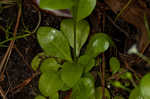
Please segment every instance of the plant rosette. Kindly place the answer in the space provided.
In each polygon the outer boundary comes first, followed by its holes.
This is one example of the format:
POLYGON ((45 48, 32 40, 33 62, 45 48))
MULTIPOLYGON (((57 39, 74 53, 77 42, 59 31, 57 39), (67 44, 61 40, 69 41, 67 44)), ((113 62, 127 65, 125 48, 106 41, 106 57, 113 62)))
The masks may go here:
POLYGON ((39 56, 39 55, 34 58, 32 62, 32 67, 35 71, 39 69, 40 69, 41 73, 42 73, 39 80, 39 89, 43 96, 58 99, 58 91, 65 91, 71 89, 72 89, 72 96, 70 96, 74 99, 95 99, 95 88, 94 84, 95 82, 92 76, 89 71, 95 66, 95 58, 100 54, 106 51, 112 43, 112 41, 109 36, 104 33, 95 33, 90 39, 86 49, 84 53, 81 56, 80 51, 81 51, 83 46, 87 40, 90 30, 90 26, 88 22, 84 20, 83 19, 90 15, 93 10, 94 9, 96 4, 96 0, 79 0, 75 1, 71 0, 38 0, 38 5, 41 9, 52 10, 61 10, 68 9, 72 13, 73 19, 65 19, 62 21, 60 26, 60 30, 58 30, 52 27, 44 26, 39 27, 38 31, 37 32, 37 38, 40 45, 44 52, 43 52, 47 57, 51 57, 43 60, 39 56), (56 60, 58 59, 62 61, 62 63, 61 64, 56 60), (36 59, 37 61, 39 63, 36 63, 36 59), (76 96, 79 94, 78 98, 76 96), (73 52, 73 56, 72 54, 71 52, 73 52), (72 47, 73 51, 71 49, 72 47))

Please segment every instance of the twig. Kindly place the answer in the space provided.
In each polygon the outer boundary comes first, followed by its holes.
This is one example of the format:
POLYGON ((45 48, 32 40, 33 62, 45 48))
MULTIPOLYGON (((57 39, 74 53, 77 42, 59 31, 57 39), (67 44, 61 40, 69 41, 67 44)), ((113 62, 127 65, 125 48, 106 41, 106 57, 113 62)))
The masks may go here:
POLYGON ((0 87, 0 93, 3 98, 3 99, 7 99, 7 98, 4 91, 3 90, 1 86, 0 87))
MULTIPOLYGON (((41 21, 41 14, 39 10, 38 17, 39 15, 39 20, 36 27, 35 28, 32 32, 26 32, 29 34, 26 34, 14 37, 9 38, 1 42, 0 41, 0 45, 1 45, 8 42, 12 40, 15 40, 23 38, 30 36, 35 33, 36 33, 36 32, 40 25, 41 21)), ((1 28, 1 27, 0 26, 0 28, 1 28)))
POLYGON ((32 76, 23 81, 22 83, 16 86, 16 87, 11 89, 10 92, 12 92, 16 93, 23 89, 23 88, 31 82, 33 78, 40 74, 40 72, 35 72, 37 73, 33 73, 32 76))
POLYGON ((123 7, 119 13, 119 15, 118 13, 115 19, 115 23, 117 20, 123 12, 127 9, 130 4, 131 4, 132 0, 129 0, 125 6, 123 7))
POLYGON ((130 67, 126 61, 124 61, 124 63, 127 69, 134 73, 134 76, 137 77, 137 73, 139 77, 141 78, 143 76, 139 74, 137 72, 136 74, 136 71, 130 67))
POLYGON ((128 71, 126 70, 123 71, 118 73, 111 76, 112 77, 107 78, 107 81, 111 81, 110 80, 118 78, 120 75, 128 71))
MULTIPOLYGON (((148 47, 150 43, 150 42, 147 42, 143 48, 141 49, 140 53, 143 54, 148 47)), ((138 65, 141 61, 143 61, 143 59, 139 57, 137 57, 136 61, 138 65)))
POLYGON ((42 12, 38 11, 38 17, 39 17, 37 25, 35 28, 32 32, 32 34, 36 32, 38 29, 40 25, 41 21, 41 13, 42 12))
POLYGON ((128 32, 127 32, 118 26, 107 14, 106 16, 111 23, 118 29, 125 34, 125 36, 129 38, 129 36, 128 32))
POLYGON ((102 94, 103 99, 106 99, 105 94, 105 57, 103 52, 102 57, 102 75, 101 79, 102 77, 101 81, 102 85, 103 95, 102 94))
MULTIPOLYGON (((2 68, 5 68, 7 64, 7 62, 9 59, 10 55, 12 51, 13 45, 14 47, 15 40, 12 40, 10 43, 10 44, 2 60, 0 64, 0 69, 1 77, 2 75, 5 70, 5 69, 2 68), (3 71, 1 70, 3 69, 3 71)), ((16 35, 19 25, 21 14, 22 10, 21 12, 21 7, 19 7, 19 9, 16 23, 15 28, 13 34, 14 37, 16 37, 16 35)))
POLYGON ((5 95, 7 95, 12 85, 10 82, 9 77, 7 70, 6 68, 6 74, 8 81, 9 86, 6 92, 5 91, 5 95))
POLYGON ((32 71, 31 67, 30 66, 26 60, 25 59, 23 55, 15 45, 14 47, 16 51, 22 59, 23 61, 27 66, 30 71, 32 71))
POLYGON ((104 13, 102 16, 103 20, 102 21, 102 31, 105 32, 105 23, 106 17, 104 13))

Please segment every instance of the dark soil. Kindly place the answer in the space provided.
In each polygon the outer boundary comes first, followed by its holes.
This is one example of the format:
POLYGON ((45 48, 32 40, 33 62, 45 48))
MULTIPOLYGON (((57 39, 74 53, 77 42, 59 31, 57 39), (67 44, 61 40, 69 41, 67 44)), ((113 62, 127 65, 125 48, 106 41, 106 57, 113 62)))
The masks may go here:
MULTIPOLYGON (((39 45, 36 39, 36 34, 35 34, 28 37, 21 39, 16 40, 15 44, 16 48, 13 48, 12 52, 6 67, 4 79, 3 81, 0 81, 0 85, 5 92, 9 92, 7 94, 7 98, 10 99, 33 99, 36 95, 40 93, 38 89, 38 76, 32 79, 32 81, 26 85, 16 88, 19 85, 32 76, 33 72, 30 66, 30 64, 33 58, 37 53, 42 52, 42 50, 39 45)), ((134 70, 138 73, 144 75, 148 70, 149 72, 149 68, 147 68, 146 63, 142 61, 138 64, 135 63, 134 60, 138 57, 134 56, 127 56, 127 52, 130 47, 137 42, 136 36, 139 31, 131 24, 129 24, 122 19, 119 19, 114 26, 113 21, 116 15, 109 9, 107 10, 108 6, 103 3, 101 3, 105 5, 102 7, 97 6, 96 8, 91 15, 87 18, 86 19, 90 23, 91 29, 91 35, 96 32, 102 32, 106 33, 111 36, 114 42, 116 43, 117 47, 117 55, 114 51, 110 50, 106 52, 107 58, 106 56, 106 61, 111 56, 115 55, 119 57, 121 62, 122 63, 123 63, 123 59, 132 64, 134 70), (122 30, 126 31, 126 35, 122 30), (133 62, 131 63, 132 60, 133 62)), ((37 24, 38 20, 38 13, 34 6, 32 5, 31 4, 30 0, 24 0, 23 5, 21 21, 19 26, 19 30, 17 34, 17 35, 21 35, 24 34, 24 30, 27 29, 30 31, 34 30, 37 24)), ((16 21, 16 20, 18 9, 16 5, 12 7, 6 8, 1 11, 0 14, 0 25, 6 28, 12 23, 9 30, 11 32, 13 32, 16 21)), ((54 16, 44 12, 41 12, 42 18, 40 26, 50 26, 59 29, 60 23, 63 18, 54 16)), ((2 60, 5 53, 7 49, 7 47, 0 47, 0 60, 2 60)), ((5 35, 4 31, 0 30, 0 41, 6 40, 5 39, 5 35)), ((116 92, 118 92, 124 96, 127 97, 128 93, 126 93, 123 91, 116 90, 116 92)), ((147 50, 145 54, 146 55, 150 50, 147 50)), ((9 42, 5 44, 9 46, 9 42)), ((10 37, 13 35, 9 33, 10 37)), ((115 93, 111 94, 114 95, 115 93)))
MULTIPOLYGON (((9 91, 11 92, 8 92, 7 97, 9 99, 32 99, 39 93, 37 83, 38 85, 38 77, 36 77, 27 85, 22 88, 20 88, 16 90, 10 91, 10 90, 15 88, 25 80, 32 76, 33 71, 31 70, 30 64, 33 58, 37 53, 42 52, 42 51, 36 39, 36 34, 29 37, 22 39, 16 40, 16 41, 15 45, 19 52, 14 48, 12 52, 9 60, 7 64, 7 68, 6 70, 5 77, 4 81, 0 82, 2 87, 4 90, 5 91, 9 91), (21 52, 21 56, 20 54, 21 52)), ((31 31, 33 31, 37 24, 38 20, 38 13, 37 11, 30 2, 27 1, 23 3, 23 7, 22 12, 23 12, 19 28, 19 32, 17 34, 23 35, 24 33, 24 27, 31 31)), ((2 20, 0 20, 0 24, 4 27, 7 28, 7 25, 10 25, 11 21, 13 21, 12 27, 10 30, 12 33, 13 31, 17 15, 17 7, 15 6, 10 8, 5 9, 0 13, 2 20)), ((41 24, 41 26, 51 26, 55 28, 59 28, 59 26, 61 19, 62 18, 58 17, 44 13, 41 13, 42 17, 41 24)), ((3 57, 7 49, 8 48, 0 48, 0 59, 1 61, 3 57)), ((1 31, 0 39, 1 41, 5 39, 5 35, 3 31, 1 31)))

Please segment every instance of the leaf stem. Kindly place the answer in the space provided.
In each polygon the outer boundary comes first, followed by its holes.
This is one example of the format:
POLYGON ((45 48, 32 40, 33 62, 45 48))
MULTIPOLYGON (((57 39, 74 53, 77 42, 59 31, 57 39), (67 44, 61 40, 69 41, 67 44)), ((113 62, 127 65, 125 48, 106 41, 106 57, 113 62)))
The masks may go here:
POLYGON ((1 42, 0 41, 0 45, 1 45, 8 42, 12 40, 15 40, 27 37, 31 35, 32 34, 26 34, 22 35, 14 37, 9 38, 1 42))
POLYGON ((77 62, 77 51, 76 47, 77 49, 76 44, 76 30, 77 22, 77 18, 78 4, 78 0, 75 1, 75 6, 73 8, 73 14, 74 18, 73 16, 74 24, 74 47, 73 51, 74 55, 74 62, 77 62))
POLYGON ((130 80, 134 87, 136 88, 137 86, 134 80, 133 79, 132 77, 130 80))
POLYGON ((74 61, 76 62, 77 61, 76 50, 76 20, 74 23, 74 61))
POLYGON ((121 15, 128 7, 131 3, 132 1, 133 0, 129 0, 127 3, 126 5, 125 3, 125 5, 121 10, 119 13, 119 15, 118 13, 115 19, 115 23, 117 20, 121 15))
MULTIPOLYGON (((28 31, 23 31, 29 34, 26 34, 14 37, 9 38, 1 42, 0 41, 0 46, 3 45, 3 44, 8 42, 12 40, 15 40, 23 38, 30 36, 35 33, 36 33, 36 32, 38 29, 40 25, 41 21, 41 14, 39 10, 38 14, 39 20, 36 27, 35 28, 32 32, 28 31)), ((6 32, 4 28, 1 26, 0 25, 0 29, 1 29, 6 32)))
POLYGON ((136 54, 144 60, 149 64, 150 64, 150 59, 142 54, 142 53, 137 52, 136 54))

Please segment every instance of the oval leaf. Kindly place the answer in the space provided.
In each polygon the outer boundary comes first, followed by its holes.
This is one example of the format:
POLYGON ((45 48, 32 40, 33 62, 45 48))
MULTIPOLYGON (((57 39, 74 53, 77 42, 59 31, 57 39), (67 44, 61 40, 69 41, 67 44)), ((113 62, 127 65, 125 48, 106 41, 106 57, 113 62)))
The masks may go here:
MULTIPOLYGON (((73 87, 70 87, 65 83, 62 81, 62 88, 59 90, 64 91, 66 91, 72 88, 73 87)), ((62 68, 59 73, 60 77, 61 77, 62 72, 62 68)))
POLYGON ((91 37, 90 41, 87 47, 86 53, 84 54, 88 55, 93 58, 100 54, 101 53, 105 51, 109 48, 109 42, 106 38, 102 36, 98 33, 96 34, 95 35, 91 37))
MULTIPOLYGON (((102 99, 103 92, 102 87, 98 87, 97 89, 96 87, 96 99, 102 99)), ((106 99, 110 99, 110 95, 109 91, 105 88, 105 96, 108 98, 106 99)))
POLYGON ((62 59, 64 59, 69 61, 73 60, 71 59, 70 50, 67 39, 64 36, 62 32, 50 27, 40 27, 38 30, 38 32, 37 37, 41 47, 42 47, 46 54, 50 56, 58 57, 62 59))
POLYGON ((58 90, 62 88, 62 81, 61 81, 57 72, 49 71, 51 72, 45 72, 40 76, 39 83, 39 88, 41 93, 45 96, 51 96, 57 92, 58 90))
POLYGON ((42 63, 40 67, 40 70, 42 73, 53 70, 53 71, 57 71, 61 66, 61 64, 60 66, 54 58, 47 58, 49 59, 45 59, 42 63))
MULTIPOLYGON (((86 41, 87 40, 90 28, 90 27, 87 21, 83 20, 81 22, 80 20, 77 24, 76 31, 76 48, 77 49, 76 52, 78 57, 80 53, 80 50, 86 41)), ((71 47, 74 48, 74 21, 71 19, 66 19, 62 21, 61 24, 61 30, 62 30, 64 34, 67 38, 69 42, 71 47)))
POLYGON ((32 68, 35 72, 39 67, 40 63, 42 60, 41 56, 42 57, 45 56, 44 53, 40 53, 36 55, 33 59, 31 63, 32 68))
POLYGON ((37 0, 35 1, 39 4, 40 8, 48 10, 55 9, 67 9, 72 7, 73 5, 73 0, 37 0))
POLYGON ((111 57, 111 59, 109 61, 110 68, 112 72, 112 74, 114 74, 119 71, 120 67, 120 63, 118 59, 115 57, 111 57))
POLYGON ((111 47, 116 47, 115 43, 113 41, 110 36, 105 33, 97 33, 98 36, 101 36, 109 41, 111 47))
POLYGON ((71 87, 75 85, 80 78, 82 74, 83 68, 83 66, 79 64, 67 62, 63 64, 61 73, 61 77, 64 83, 69 87, 71 87))
POLYGON ((94 96, 95 92, 94 82, 92 78, 91 80, 91 77, 85 77, 81 78, 77 84, 73 87, 72 92, 72 99, 89 99, 89 98, 94 96))
POLYGON ((142 79, 140 82, 140 89, 141 95, 142 95, 144 99, 150 99, 150 92, 149 94, 150 90, 150 73, 148 74, 146 74, 142 79))
POLYGON ((95 64, 95 60, 90 58, 88 55, 83 55, 82 57, 81 55, 78 61, 78 63, 84 65, 84 72, 86 73, 90 71, 94 66, 95 64))
MULTIPOLYGON (((130 93, 129 99, 144 99, 141 95, 140 90, 140 89, 141 88, 137 87, 133 89, 130 93)), ((145 99, 146 99, 146 98, 145 97, 145 99)))
POLYGON ((75 9, 77 10, 72 10, 73 15, 76 19, 78 21, 83 19, 90 15, 94 9, 96 5, 96 0, 77 0, 77 2, 75 4, 75 9))

